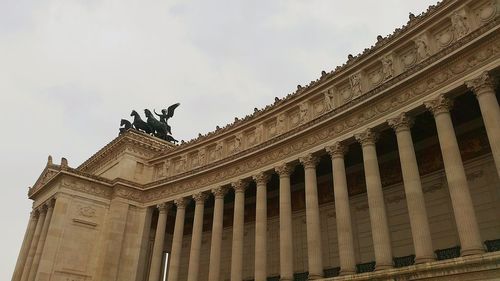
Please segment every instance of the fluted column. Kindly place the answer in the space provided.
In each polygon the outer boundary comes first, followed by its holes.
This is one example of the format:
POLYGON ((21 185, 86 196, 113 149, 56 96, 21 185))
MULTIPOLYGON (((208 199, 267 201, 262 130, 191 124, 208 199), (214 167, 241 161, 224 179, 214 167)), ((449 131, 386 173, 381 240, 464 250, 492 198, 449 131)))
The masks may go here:
POLYGON ((316 170, 316 166, 319 160, 318 158, 310 154, 300 158, 300 163, 304 166, 305 174, 305 189, 306 211, 306 223, 308 262, 309 280, 320 279, 323 275, 322 247, 321 244, 321 233, 317 185, 316 170))
POLYGON ((172 205, 167 203, 162 203, 157 205, 157 209, 159 210, 159 214, 158 219, 154 241, 150 268, 149 281, 161 281, 161 276, 162 268, 161 268, 163 256, 164 248, 164 243, 166 227, 168 212, 172 205))
POLYGON ((215 198, 212 231, 211 244, 209 266, 209 281, 219 281, 220 279, 221 246, 222 244, 223 220, 224 202, 224 197, 228 190, 227 188, 223 187, 219 187, 211 190, 215 198))
POLYGON ((497 174, 500 178, 500 108, 495 93, 494 83, 487 72, 483 72, 478 78, 466 82, 466 84, 473 92, 478 100, 487 134, 492 152, 497 171, 497 174))
POLYGON ((21 281, 27 281, 30 273, 31 267, 36 251, 40 236, 42 229, 43 224, 45 220, 47 210, 47 206, 41 206, 39 212, 39 217, 35 230, 30 248, 26 262, 24 266, 23 272, 22 274, 21 281))
POLYGON ((379 136, 369 128, 365 132, 355 135, 356 140, 360 143, 362 147, 364 167, 365 176, 370 218, 372 233, 373 244, 374 248, 376 264, 375 270, 387 269, 392 267, 392 255, 391 242, 385 204, 380 175, 375 144, 379 136))
POLYGON ((325 148, 330 155, 332 160, 333 176, 333 184, 335 205, 337 233, 341 275, 347 275, 356 273, 356 266, 351 217, 348 190, 347 183, 344 159, 344 156, 347 151, 346 147, 342 143, 337 142, 330 146, 325 148))
POLYGON ((34 281, 36 276, 40 261, 41 256, 42 254, 46 239, 48 230, 50 223, 53 211, 54 204, 54 200, 48 200, 50 201, 46 204, 47 208, 47 211, 41 232, 40 231, 40 236, 39 240, 33 261, 28 279, 30 281, 34 281))
POLYGON ((189 259, 188 270, 188 281, 197 281, 198 279, 200 263, 201 244, 202 240, 203 223, 204 207, 205 201, 209 196, 205 193, 198 193, 193 195, 193 198, 195 202, 195 211, 193 224, 191 246, 189 259))
POLYGON ((231 260, 231 281, 243 281, 243 252, 244 230, 244 219, 245 197, 245 191, 248 185, 248 182, 240 180, 231 184, 235 192, 234 208, 233 227, 232 243, 231 260))
POLYGON ((179 273, 182 244, 185 216, 186 207, 190 199, 184 198, 180 198, 173 201, 177 207, 173 238, 172 243, 172 247, 168 272, 168 281, 177 281, 179 273))
POLYGON ((254 281, 267 281, 267 183, 270 177, 264 173, 260 173, 252 177, 256 182, 257 189, 256 200, 256 211, 255 234, 255 266, 254 281))
POLYGON ((28 254, 35 230, 36 225, 38 220, 38 212, 32 210, 30 217, 23 241, 17 261, 15 269, 13 274, 12 281, 19 281, 21 277, 24 265, 25 265, 28 254))
POLYGON ((395 131, 397 140, 403 180, 409 215, 415 254, 415 264, 433 261, 434 257, 432 242, 422 187, 410 129, 413 124, 413 120, 404 113, 397 117, 388 120, 388 124, 395 131))
POLYGON ((484 252, 477 222, 465 172, 449 110, 453 103, 442 94, 436 99, 424 103, 427 108, 433 113, 435 119, 439 141, 441 149, 446 177, 448 184, 451 199, 461 246, 461 255, 470 255, 484 252))
POLYGON ((279 238, 280 246, 280 280, 285 281, 293 281, 293 251, 292 228, 292 217, 291 194, 291 190, 290 176, 294 169, 288 164, 283 164, 275 168, 275 170, 279 176, 279 216, 280 234, 279 238))

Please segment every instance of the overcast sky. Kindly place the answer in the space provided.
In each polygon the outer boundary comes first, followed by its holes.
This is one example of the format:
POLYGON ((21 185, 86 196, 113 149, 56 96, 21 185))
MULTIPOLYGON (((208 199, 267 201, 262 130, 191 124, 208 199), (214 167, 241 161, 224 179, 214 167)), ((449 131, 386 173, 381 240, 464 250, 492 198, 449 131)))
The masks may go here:
POLYGON ((319 77, 322 70, 329 71, 345 62, 348 54, 356 54, 375 43, 377 35, 386 35, 407 22, 409 11, 418 14, 436 2, 427 0, 330 1, 322 0, 260 0, 246 1, 224 0, 200 1, 148 0, 0 0, 0 102, 2 115, 0 176, 2 184, 0 218, 3 226, 0 232, 0 280, 10 280, 28 220, 31 204, 27 197, 27 188, 34 183, 44 167, 49 153, 57 164, 62 156, 68 158, 70 166, 75 167, 117 136, 120 118, 128 118, 132 108, 142 113, 144 108, 161 109, 177 102, 181 103, 170 123, 175 138, 187 140, 231 122, 236 116, 243 117, 252 112, 254 107, 262 107, 273 102, 275 96, 282 97, 295 90, 298 83, 304 85, 319 77))

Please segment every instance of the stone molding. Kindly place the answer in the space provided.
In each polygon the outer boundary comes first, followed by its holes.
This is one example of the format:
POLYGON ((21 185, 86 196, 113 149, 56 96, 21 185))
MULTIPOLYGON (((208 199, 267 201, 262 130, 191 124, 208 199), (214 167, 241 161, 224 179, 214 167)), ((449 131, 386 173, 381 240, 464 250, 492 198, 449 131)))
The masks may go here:
POLYGON ((437 98, 432 100, 426 101, 424 103, 425 107, 435 116, 436 116, 443 113, 449 113, 449 112, 453 105, 453 101, 445 96, 444 94, 440 94, 437 98))
POLYGON ((404 112, 399 115, 399 116, 387 120, 388 125, 393 129, 396 133, 402 131, 409 131, 411 127, 412 127, 414 123, 414 119, 413 118, 408 116, 405 112, 404 112))

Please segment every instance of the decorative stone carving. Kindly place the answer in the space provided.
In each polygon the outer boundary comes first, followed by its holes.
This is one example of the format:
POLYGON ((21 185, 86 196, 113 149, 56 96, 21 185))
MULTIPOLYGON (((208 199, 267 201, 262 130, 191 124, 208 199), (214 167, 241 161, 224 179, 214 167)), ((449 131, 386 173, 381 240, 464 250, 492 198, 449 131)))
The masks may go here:
POLYGON ((299 113, 300 119, 300 123, 304 123, 308 121, 309 117, 309 107, 306 101, 300 105, 299 113))
POLYGON ((451 20, 455 36, 459 39, 463 37, 468 34, 469 30, 469 29, 468 25, 466 21, 466 17, 461 15, 458 11, 454 11, 451 17, 451 20))
POLYGON ((373 131, 373 130, 369 128, 364 131, 365 132, 359 133, 354 135, 355 139, 363 146, 370 145, 375 145, 375 144, 379 137, 379 134, 373 131))
POLYGON ((382 58, 382 71, 384 75, 384 79, 388 79, 392 78, 394 73, 393 64, 393 60, 391 56, 386 56, 382 58))
POLYGON ((420 60, 424 60, 430 56, 430 53, 425 39, 423 38, 419 38, 415 40, 416 48, 418 57, 420 60))
POLYGON ((347 147, 340 142, 335 142, 333 145, 325 147, 326 151, 329 153, 332 158, 338 158, 336 157, 344 158, 344 155, 347 153, 348 149, 347 147))
POLYGON ((256 126, 254 135, 255 137, 255 145, 261 143, 263 140, 263 124, 260 124, 256 126))
POLYGON ((406 113, 401 113, 398 117, 389 119, 387 121, 389 126, 396 132, 407 130, 409 130, 412 126, 414 122, 413 118, 409 117, 406 113))
POLYGON ((285 163, 281 164, 281 165, 274 168, 276 172, 277 172, 280 177, 289 177, 293 171, 294 170, 292 166, 289 164, 285 163))
POLYGON ((228 192, 228 188, 226 187, 218 187, 211 190, 212 193, 216 199, 224 198, 224 197, 227 193, 228 192))
POLYGON ((235 193, 240 192, 245 192, 245 191, 249 184, 247 181, 241 180, 237 180, 239 181, 233 182, 231 184, 232 187, 235 191, 235 193))
POLYGON ((436 98, 436 99, 424 102, 424 106, 435 116, 439 114, 449 112, 453 105, 453 102, 442 94, 436 98))
POLYGON ((198 155, 199 161, 199 165, 202 166, 206 164, 207 163, 206 158, 206 150, 205 148, 201 148, 199 151, 198 155))
POLYGON ((286 131, 286 123, 285 114, 283 113, 281 114, 279 114, 277 118, 277 130, 280 135, 286 131))
POLYGON ((190 200, 188 198, 182 197, 183 198, 179 198, 174 200, 174 204, 176 205, 178 209, 181 209, 186 208, 186 207, 188 204, 190 200))
POLYGON ((494 91, 494 83, 490 76, 487 72, 483 72, 480 76, 474 79, 466 81, 465 83, 468 88, 477 96, 485 92, 484 90, 490 91, 494 91))
POLYGON ((331 87, 333 88, 331 88, 324 92, 325 107, 327 111, 331 111, 335 106, 334 97, 335 99, 336 93, 335 88, 331 87))
POLYGON ((234 152, 239 152, 241 150, 242 134, 240 133, 235 136, 234 143, 234 152))
POLYGON ((485 4, 478 8, 476 12, 477 15, 482 22, 485 23, 491 20, 496 17, 497 11, 497 1, 495 0, 490 0, 485 3, 485 4))
POLYGON ((96 209, 90 206, 83 206, 79 208, 78 213, 80 215, 84 217, 91 218, 96 216, 96 209))
POLYGON ((192 196, 194 200, 196 203, 197 204, 201 204, 205 202, 208 197, 208 194, 204 192, 200 192, 200 193, 193 194, 192 196))
POLYGON ((161 204, 157 204, 157 206, 156 206, 160 213, 164 213, 168 211, 172 206, 172 204, 170 203, 159 203, 161 204))
POLYGON ((315 168, 316 166, 319 162, 319 158, 310 154, 308 154, 304 156, 299 158, 299 162, 305 167, 303 168, 315 168))
POLYGON ((257 174, 253 176, 252 177, 255 182, 256 182, 257 186, 264 185, 266 185, 270 178, 270 175, 266 173, 262 172, 261 172, 257 174))
POLYGON ((220 140, 220 142, 217 142, 215 149, 215 160, 219 160, 223 158, 223 144, 220 140))
POLYGON ((351 75, 349 79, 353 98, 355 98, 361 95, 362 94, 361 83, 361 75, 360 73, 356 73, 356 74, 351 75))

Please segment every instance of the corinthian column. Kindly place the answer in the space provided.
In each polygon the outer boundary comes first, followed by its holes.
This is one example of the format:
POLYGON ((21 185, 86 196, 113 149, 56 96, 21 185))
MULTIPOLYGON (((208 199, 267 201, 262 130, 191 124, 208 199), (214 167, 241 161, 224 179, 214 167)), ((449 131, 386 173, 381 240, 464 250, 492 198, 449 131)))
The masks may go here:
POLYGON ((443 159, 445 172, 447 180, 454 213, 461 246, 461 255, 470 255, 484 252, 480 236, 479 229, 476 218, 466 176, 449 110, 452 105, 451 101, 442 95, 436 99, 424 103, 427 108, 433 113, 435 119, 439 141, 443 159))
POLYGON ((486 130, 496 167, 498 176, 500 177, 500 110, 495 93, 495 89, 492 80, 487 72, 483 72, 478 78, 472 80, 466 81, 466 85, 472 90, 478 100, 482 115, 486 130))
POLYGON ((245 196, 245 191, 248 185, 248 182, 240 180, 231 184, 235 192, 234 208, 233 227, 232 241, 231 264, 231 281, 243 281, 243 250, 244 228, 244 218, 245 196))
POLYGON ((275 168, 275 170, 278 174, 280 179, 279 186, 279 207, 280 243, 280 280, 285 281, 293 281, 293 254, 292 231, 292 218, 291 195, 290 176, 293 170, 291 166, 287 164, 283 164, 275 168))
POLYGON ((254 281, 266 281, 267 277, 267 205, 267 183, 269 179, 269 175, 262 173, 260 173, 252 177, 256 182, 257 187, 256 202, 256 212, 255 235, 255 266, 254 281))
POLYGON ((306 210, 306 226, 308 253, 308 258, 309 280, 313 280, 322 278, 323 274, 322 249, 321 242, 321 233, 318 198, 316 172, 316 166, 318 162, 318 158, 310 154, 300 158, 300 163, 304 166, 305 174, 305 188, 306 210))
POLYGON ((36 225, 38 220, 38 212, 32 210, 26 232, 18 258, 15 269, 13 274, 12 281, 18 281, 20 280, 24 265, 25 265, 28 254, 35 230, 36 225))
POLYGON ((163 255, 164 245, 165 231, 167 219, 168 212, 169 208, 170 210, 171 204, 164 203, 157 205, 159 212, 158 221, 157 223, 155 237, 151 262, 149 278, 149 281, 161 281, 161 267, 163 255))
POLYGON ((427 215, 418 167, 411 135, 410 128, 413 124, 413 120, 404 113, 395 118, 388 120, 389 126, 393 128, 396 134, 400 159, 403 180, 409 215, 415 254, 415 264, 433 261, 434 257, 430 230, 427 215))
POLYGON ((34 281, 36 276, 40 261, 41 256, 43 251, 48 230, 53 211, 54 201, 52 200, 48 200, 50 201, 46 204, 47 210, 47 214, 46 214, 42 229, 40 233, 40 237, 39 240, 35 254, 28 279, 28 281, 34 281))
POLYGON ((339 257, 340 261, 341 275, 347 275, 356 273, 356 267, 351 218, 347 182, 345 169, 344 156, 347 151, 346 147, 337 141, 335 144, 326 148, 332 159, 334 195, 338 241, 339 257))
POLYGON ((227 193, 228 189, 224 187, 219 187, 211 190, 215 198, 213 218, 212 234, 211 243, 210 255, 209 268, 209 281, 220 281, 220 271, 221 251, 223 224, 224 198, 225 194, 227 193))
POLYGON ((192 237, 191 247, 189 259, 188 272, 188 281, 198 281, 199 270, 200 262, 199 264, 200 257, 203 223, 204 205, 205 201, 208 197, 206 193, 198 193, 192 196, 195 201, 195 211, 193 224, 192 237))
POLYGON ((375 144, 379 136, 369 128, 365 132, 355 135, 356 140, 361 144, 363 153, 363 159, 369 210, 376 264, 375 270, 387 269, 392 267, 392 253, 390 235, 382 187, 375 144))
POLYGON ((30 273, 31 267, 36 251, 42 229, 43 224, 45 220, 47 208, 46 206, 42 206, 39 211, 39 216, 30 248, 26 262, 24 266, 23 272, 21 277, 21 281, 27 281, 30 273))
POLYGON ((168 281, 177 281, 179 272, 182 244, 184 226, 185 216, 186 207, 190 199, 184 198, 180 198, 173 201, 177 207, 177 209, 174 230, 170 260, 170 263, 168 271, 168 281))

